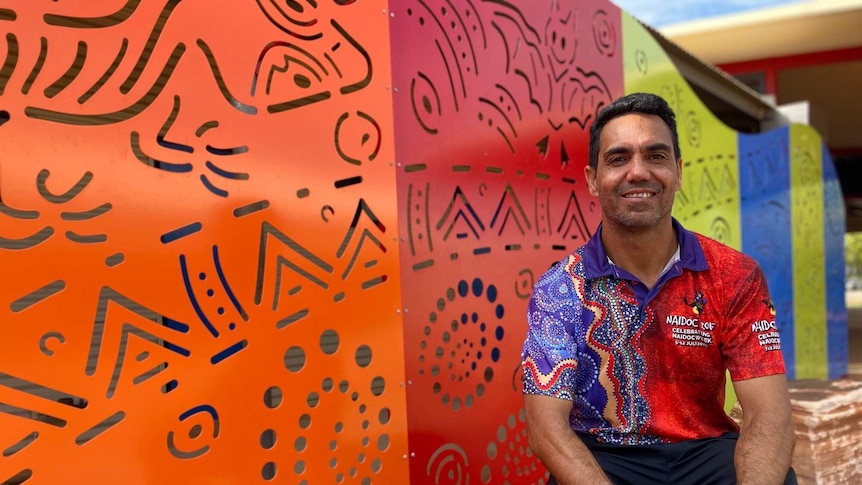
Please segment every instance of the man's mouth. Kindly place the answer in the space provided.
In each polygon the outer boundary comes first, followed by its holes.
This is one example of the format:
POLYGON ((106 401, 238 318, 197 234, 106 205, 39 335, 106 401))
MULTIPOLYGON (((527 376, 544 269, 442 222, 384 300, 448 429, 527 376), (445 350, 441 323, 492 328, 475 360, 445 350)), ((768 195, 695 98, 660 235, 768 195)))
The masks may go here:
POLYGON ((651 192, 635 192, 637 193, 633 193, 625 194, 622 196, 625 198, 649 198, 654 196, 655 194, 651 192))

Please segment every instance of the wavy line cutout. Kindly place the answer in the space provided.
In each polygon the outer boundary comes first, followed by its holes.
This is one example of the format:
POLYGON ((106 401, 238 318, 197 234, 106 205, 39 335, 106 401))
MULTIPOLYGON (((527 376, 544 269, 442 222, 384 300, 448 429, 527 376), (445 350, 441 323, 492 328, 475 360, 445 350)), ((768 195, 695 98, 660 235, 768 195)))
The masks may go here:
MULTIPOLYGON (((283 10, 281 8, 275 0, 270 2, 283 17, 291 23, 298 26, 305 27, 312 26, 317 24, 317 19, 313 19, 308 21, 300 21, 293 18, 286 12, 283 10)), ((295 3, 297 2, 289 0, 285 3, 295 3)), ((314 4, 313 0, 311 3, 314 4)))
POLYGON ((157 168, 166 171, 180 173, 190 172, 193 168, 192 163, 174 163, 153 159, 144 153, 140 146, 140 134, 136 131, 132 131, 130 134, 130 143, 133 153, 137 159, 145 165, 157 168))
POLYGON ((44 89, 44 96, 51 99, 63 91, 77 76, 80 72, 86 60, 88 48, 85 42, 79 40, 74 61, 64 74, 53 83, 44 89))
POLYGON ((180 0, 169 0, 160 14, 150 34, 143 50, 140 56, 128 78, 123 83, 120 88, 121 93, 126 94, 134 87, 148 62, 163 29, 174 9, 178 5, 180 0))
POLYGON ((123 38, 122 43, 118 52, 111 64, 102 76, 83 94, 78 99, 78 103, 83 104, 102 88, 118 68, 126 53, 128 48, 128 39, 123 38))
POLYGON ((40 244, 50 238, 54 233, 54 229, 50 227, 45 227, 33 235, 20 239, 9 239, 0 237, 0 249, 17 250, 23 250, 30 249, 40 244))
POLYGON ((41 196, 46 200, 53 203, 60 204, 67 202, 78 195, 90 182, 93 177, 93 173, 88 171, 66 192, 59 195, 54 194, 47 189, 46 182, 51 173, 46 169, 42 169, 37 177, 37 189, 41 196))
POLYGON ((60 112, 43 108, 29 106, 25 108, 25 114, 29 117, 64 124, 88 126, 99 126, 123 122, 139 114, 153 103, 164 88, 185 51, 185 45, 181 43, 176 46, 157 79, 148 91, 135 103, 121 110, 110 113, 99 114, 95 115, 89 114, 82 115, 60 112))
POLYGON ((196 137, 201 137, 205 133, 211 129, 213 129, 219 126, 218 121, 213 120, 203 123, 195 132, 196 137))
POLYGON ((0 213, 13 218, 27 220, 32 220, 37 219, 40 215, 39 211, 35 210, 21 210, 10 207, 0 200, 0 213))
POLYGON ((222 197, 226 197, 229 195, 228 191, 214 185, 205 174, 200 175, 200 179, 204 186, 212 193, 218 196, 222 197))
POLYGON ((27 78, 22 86, 22 94, 28 94, 31 87, 44 65, 47 56, 48 48, 48 43, 47 38, 41 36, 40 43, 40 53, 35 64, 27 78))
MULTIPOLYGON (((271 16, 260 0, 255 0, 261 11, 272 24, 280 30, 288 34, 293 37, 308 41, 317 39, 321 38, 323 34, 319 33, 311 35, 303 35, 292 31, 284 27, 275 19, 271 16)), ((269 2, 274 5, 274 2, 269 2)))
POLYGON ((249 180, 249 174, 244 172, 235 172, 229 171, 222 169, 211 162, 207 161, 205 166, 215 173, 215 174, 228 179, 237 180, 249 180))
POLYGON ((212 52, 206 43, 202 39, 198 39, 197 44, 205 56, 218 87, 221 93, 231 106, 243 113, 253 115, 257 114, 257 108, 253 106, 247 105, 241 102, 231 94, 225 83, 215 58, 212 52))
MULTIPOLYGON (((43 18, 46 24, 64 27, 75 28, 104 28, 117 25, 128 19, 136 10, 139 5, 141 0, 129 0, 121 9, 114 13, 106 16, 98 17, 78 17, 64 16, 53 14, 45 14, 43 18)), ((179 3, 179 0, 170 0, 170 3, 179 3)))
POLYGON ((17 38, 14 34, 8 32, 6 36, 7 44, 7 56, 2 67, 0 70, 0 95, 2 95, 9 80, 17 64, 19 49, 17 38))
POLYGON ((159 131, 156 138, 158 144, 163 147, 193 154, 194 150, 192 146, 169 141, 164 138, 173 125, 179 113, 181 106, 180 98, 178 95, 174 95, 172 108, 171 112, 159 131))
POLYGON ((68 221, 82 221, 96 218, 108 212, 112 209, 112 204, 108 202, 97 207, 84 212, 61 212, 61 219, 68 221))

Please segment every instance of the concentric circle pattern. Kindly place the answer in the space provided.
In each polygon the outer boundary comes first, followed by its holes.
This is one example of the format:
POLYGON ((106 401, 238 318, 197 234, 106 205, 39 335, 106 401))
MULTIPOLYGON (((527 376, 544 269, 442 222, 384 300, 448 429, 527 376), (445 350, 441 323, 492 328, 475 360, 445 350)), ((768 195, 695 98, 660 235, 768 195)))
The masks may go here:
POLYGON ((436 300, 435 310, 430 312, 427 324, 423 332, 427 337, 420 342, 419 364, 419 375, 430 375, 434 394, 439 396, 440 402, 456 411, 472 407, 476 399, 483 397, 487 385, 493 381, 495 369, 499 367, 501 352, 499 345, 504 336, 503 318, 505 311, 503 305, 497 302, 498 292, 494 285, 485 285, 481 279, 475 278, 470 281, 461 280, 453 287, 448 288, 444 295, 436 300), (466 387, 470 392, 458 391, 466 387))

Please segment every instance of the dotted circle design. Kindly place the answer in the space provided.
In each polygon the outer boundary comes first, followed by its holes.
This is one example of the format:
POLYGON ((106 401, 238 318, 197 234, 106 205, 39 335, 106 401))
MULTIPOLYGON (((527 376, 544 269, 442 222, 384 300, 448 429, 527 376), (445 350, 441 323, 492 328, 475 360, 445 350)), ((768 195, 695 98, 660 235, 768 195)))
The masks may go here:
POLYGON ((497 301, 499 296, 496 285, 486 284, 479 277, 470 280, 461 280, 436 301, 435 310, 430 312, 427 325, 423 331, 425 337, 420 343, 419 361, 421 365, 418 371, 420 375, 430 375, 433 381, 432 389, 444 406, 451 406, 454 411, 472 407, 476 399, 484 395, 485 387, 494 379, 494 369, 501 356, 499 344, 505 336, 505 330, 501 322, 505 314, 505 307, 497 301), (458 394, 447 389, 453 385, 460 387, 460 383, 478 381, 471 392, 458 394))
POLYGON ((258 445, 266 458, 261 463, 260 476, 265 482, 280 481, 279 475, 301 476, 321 465, 328 468, 335 483, 372 483, 372 476, 380 473, 384 466, 383 454, 390 450, 390 435, 385 431, 393 416, 389 408, 376 404, 376 399, 386 393, 387 381, 382 375, 371 374, 367 379, 353 380, 351 371, 340 375, 334 370, 331 359, 349 357, 357 369, 368 371, 374 365, 374 354, 368 344, 349 346, 334 329, 325 329, 319 335, 319 341, 286 347, 284 358, 284 374, 287 378, 287 384, 269 386, 263 392, 263 405, 271 412, 279 412, 279 420, 287 411, 294 421, 282 429, 262 428, 258 445), (320 385, 307 389, 303 394, 285 393, 295 375, 316 376, 320 385), (344 415, 332 413, 336 409, 352 409, 344 415), (347 452, 358 443, 362 445, 359 450, 347 452))

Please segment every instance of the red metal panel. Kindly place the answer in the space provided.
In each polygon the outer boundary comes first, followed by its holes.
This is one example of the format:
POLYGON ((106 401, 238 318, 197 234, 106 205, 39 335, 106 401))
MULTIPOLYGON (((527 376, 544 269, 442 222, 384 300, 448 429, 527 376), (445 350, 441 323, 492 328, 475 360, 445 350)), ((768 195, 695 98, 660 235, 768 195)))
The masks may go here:
POLYGON ((392 56, 402 256, 411 483, 545 483, 545 471, 528 450, 520 389, 519 356, 526 329, 525 310, 532 283, 554 262, 585 241, 595 229, 599 215, 595 200, 588 195, 582 173, 587 159, 587 127, 601 107, 623 93, 620 11, 608 2, 537 2, 419 0, 392 2, 392 56))
POLYGON ((385 2, 327 1, 213 3, 200 1, 65 1, 4 2, 0 14, 5 40, 0 40, 0 200, 0 332, 0 482, 27 480, 28 484, 87 483, 402 483, 407 480, 407 453, 400 300, 388 29, 385 2))

